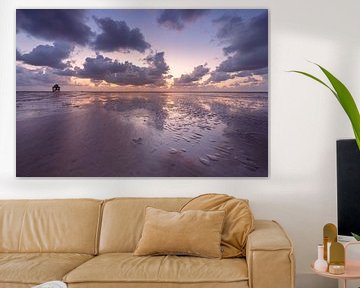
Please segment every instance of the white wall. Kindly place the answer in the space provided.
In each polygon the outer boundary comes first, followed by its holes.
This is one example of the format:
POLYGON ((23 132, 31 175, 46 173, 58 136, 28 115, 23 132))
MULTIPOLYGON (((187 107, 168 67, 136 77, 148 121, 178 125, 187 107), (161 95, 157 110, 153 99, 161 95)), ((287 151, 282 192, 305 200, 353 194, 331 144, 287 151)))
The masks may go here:
POLYGON ((89 0, 85 1, 63 0, 42 1, 38 0, 2 0, 0 12, 0 27, 1 43, 0 64, 1 68, 0 89, 0 198, 53 198, 84 197, 105 198, 119 196, 192 196, 208 192, 220 192, 250 199, 256 217, 278 220, 287 230, 294 242, 297 261, 298 287, 327 287, 334 286, 333 282, 326 286, 319 277, 312 275, 309 265, 316 255, 316 246, 321 240, 322 226, 328 222, 336 222, 336 182, 335 139, 353 137, 346 117, 332 95, 323 88, 307 79, 284 71, 294 68, 317 72, 306 60, 311 60, 322 64, 344 81, 359 101, 360 89, 360 39, 359 35, 360 19, 360 0, 339 1, 315 0, 292 1, 286 0, 263 1, 257 0, 224 0, 216 2, 209 0, 197 1, 185 0, 163 1, 157 0, 149 1, 89 0), (216 178, 211 179, 121 178, 103 179, 99 178, 83 179, 15 179, 15 8, 27 8, 31 7, 81 8, 153 8, 176 7, 245 8, 268 8, 270 13, 270 131, 270 177, 265 179, 235 178, 228 179, 216 178))

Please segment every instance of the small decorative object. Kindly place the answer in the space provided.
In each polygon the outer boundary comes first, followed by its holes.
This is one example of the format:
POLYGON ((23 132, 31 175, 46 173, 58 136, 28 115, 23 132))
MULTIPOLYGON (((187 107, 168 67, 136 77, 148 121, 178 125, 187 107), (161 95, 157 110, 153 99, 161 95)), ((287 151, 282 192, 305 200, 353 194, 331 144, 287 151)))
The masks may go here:
POLYGON ((300 71, 289 71, 304 75, 320 83, 326 87, 332 92, 339 102, 346 113, 351 123, 359 150, 360 150, 360 114, 357 107, 352 95, 351 94, 344 84, 328 71, 325 68, 315 63, 314 64, 318 66, 328 79, 332 87, 327 84, 318 78, 308 73, 300 71))
POLYGON ((337 242, 337 228, 334 224, 330 223, 327 223, 323 228, 323 244, 324 254, 324 258, 329 264, 329 253, 331 245, 333 242, 337 242))
POLYGON ((328 272, 323 272, 316 270, 314 263, 312 266, 313 271, 319 275, 323 277, 331 278, 333 279, 337 279, 342 282, 341 287, 347 288, 347 282, 350 280, 360 279, 360 260, 351 259, 347 256, 349 252, 349 247, 356 245, 360 247, 360 242, 349 242, 344 245, 344 247, 341 243, 335 242, 331 245, 331 253, 330 251, 331 258, 330 260, 331 262, 328 268, 328 272))
POLYGON ((318 247, 318 257, 314 264, 314 269, 321 272, 326 272, 328 268, 328 264, 327 261, 324 260, 324 246, 323 244, 319 244, 318 247))
POLYGON ((329 273, 336 274, 343 274, 345 271, 345 251, 344 247, 341 243, 335 242, 334 241, 331 245, 330 250, 329 273))
POLYGON ((337 275, 344 274, 345 272, 345 266, 343 265, 330 264, 329 267, 329 273, 337 275))
POLYGON ((330 264, 330 249, 332 242, 328 241, 327 242, 326 250, 324 247, 324 249, 326 252, 327 258, 326 256, 327 260, 327 263, 330 264))

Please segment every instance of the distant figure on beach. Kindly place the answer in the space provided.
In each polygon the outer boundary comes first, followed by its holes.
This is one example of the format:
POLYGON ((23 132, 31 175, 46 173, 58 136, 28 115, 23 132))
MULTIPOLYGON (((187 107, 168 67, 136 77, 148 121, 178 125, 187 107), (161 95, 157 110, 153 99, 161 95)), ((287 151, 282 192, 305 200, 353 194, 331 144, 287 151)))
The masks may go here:
POLYGON ((60 91, 60 86, 57 84, 55 84, 52 88, 52 92, 60 91))

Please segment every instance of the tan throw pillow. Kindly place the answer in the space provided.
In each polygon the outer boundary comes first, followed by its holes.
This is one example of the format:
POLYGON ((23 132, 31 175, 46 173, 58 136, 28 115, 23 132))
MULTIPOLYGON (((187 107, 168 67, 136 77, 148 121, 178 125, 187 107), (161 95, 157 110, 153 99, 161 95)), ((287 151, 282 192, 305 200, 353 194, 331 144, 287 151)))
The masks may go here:
POLYGON ((225 211, 225 218, 221 244, 222 250, 223 251, 222 256, 224 258, 241 257, 246 256, 246 243, 248 234, 254 230, 254 218, 248 204, 248 200, 240 200, 228 195, 220 194, 204 194, 206 195, 201 195, 191 200, 182 207, 181 211, 196 210, 201 210, 214 211, 221 210, 225 211))
POLYGON ((189 255, 210 258, 221 258, 221 235, 225 213, 224 211, 193 211, 193 210, 182 212, 170 212, 150 207, 146 208, 145 220, 141 237, 133 254, 138 256, 151 255, 189 255))

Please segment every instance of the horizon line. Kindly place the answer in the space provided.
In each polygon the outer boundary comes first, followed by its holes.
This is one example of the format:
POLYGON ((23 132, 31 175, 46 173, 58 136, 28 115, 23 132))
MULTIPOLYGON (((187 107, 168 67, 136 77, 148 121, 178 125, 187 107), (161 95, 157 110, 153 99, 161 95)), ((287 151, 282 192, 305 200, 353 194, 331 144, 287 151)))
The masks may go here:
POLYGON ((95 90, 63 90, 56 92, 54 92, 50 90, 16 90, 16 92, 50 92, 56 94, 56 93, 67 92, 81 92, 102 93, 268 93, 268 91, 212 91, 214 90, 208 91, 192 91, 194 90, 188 91, 163 91, 159 90, 153 91, 144 91, 140 90, 128 91, 120 91, 114 90, 116 91, 107 90, 103 91, 95 90))

